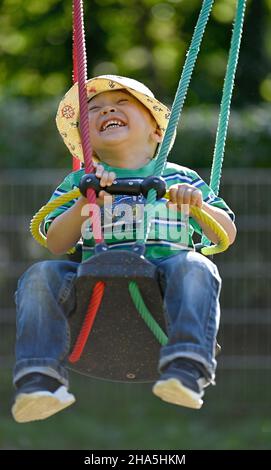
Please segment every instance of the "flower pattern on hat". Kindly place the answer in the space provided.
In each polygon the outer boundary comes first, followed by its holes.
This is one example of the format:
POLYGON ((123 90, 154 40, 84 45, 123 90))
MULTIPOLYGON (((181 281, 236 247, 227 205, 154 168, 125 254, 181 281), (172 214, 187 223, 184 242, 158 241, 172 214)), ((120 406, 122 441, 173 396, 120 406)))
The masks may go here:
POLYGON ((61 112, 63 117, 67 119, 69 119, 73 118, 75 114, 75 110, 71 105, 65 104, 62 109, 61 112))

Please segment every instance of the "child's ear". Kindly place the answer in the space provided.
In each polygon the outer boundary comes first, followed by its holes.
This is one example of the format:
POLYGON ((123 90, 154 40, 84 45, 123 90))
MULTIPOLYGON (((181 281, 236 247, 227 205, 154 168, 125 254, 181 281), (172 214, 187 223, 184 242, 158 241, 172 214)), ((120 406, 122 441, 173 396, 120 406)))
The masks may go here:
POLYGON ((157 128, 154 128, 151 134, 151 135, 153 139, 156 143, 161 143, 163 138, 162 136, 162 132, 160 128, 159 127, 155 127, 157 128))

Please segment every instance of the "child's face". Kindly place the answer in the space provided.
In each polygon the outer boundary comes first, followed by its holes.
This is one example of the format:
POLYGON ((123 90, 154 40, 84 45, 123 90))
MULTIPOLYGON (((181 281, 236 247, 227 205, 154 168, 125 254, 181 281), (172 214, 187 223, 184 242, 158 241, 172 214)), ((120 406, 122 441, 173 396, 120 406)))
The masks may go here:
POLYGON ((154 153, 158 142, 161 142, 161 132, 157 127, 157 123, 145 106, 134 97, 123 90, 111 91, 101 93, 92 99, 89 103, 90 137, 93 148, 99 157, 103 151, 107 151, 114 147, 126 145, 136 149, 136 145, 140 149, 145 145, 150 147, 151 157, 154 153))

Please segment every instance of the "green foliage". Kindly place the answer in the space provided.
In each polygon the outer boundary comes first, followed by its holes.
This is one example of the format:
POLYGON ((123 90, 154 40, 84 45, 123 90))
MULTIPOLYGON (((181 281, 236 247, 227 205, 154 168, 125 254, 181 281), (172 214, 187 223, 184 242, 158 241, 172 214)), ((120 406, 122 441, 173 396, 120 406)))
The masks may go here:
MULTIPOLYGON (((271 136, 270 117, 271 107, 268 103, 260 106, 251 106, 238 110, 232 110, 230 118, 230 122, 228 135, 226 143, 223 167, 227 168, 258 167, 270 167, 270 140, 271 136)), ((215 138, 219 109, 211 107, 197 107, 189 110, 184 113, 183 119, 180 125, 175 145, 170 160, 187 166, 191 166, 195 168, 211 167, 215 142, 215 138)))
MULTIPOLYGON (((89 76, 105 73, 114 73, 131 76, 143 81, 152 88, 161 96, 173 97, 201 4, 200 0, 95 0, 85 1, 85 23, 89 69, 89 76)), ((0 72, 0 96, 3 100, 7 96, 19 96, 34 100, 62 94, 70 86, 72 73, 72 36, 71 1, 57 0, 29 0, 25 2, 18 0, 0 0, 0 49, 1 53, 0 72)), ((271 7, 270 0, 249 0, 235 97, 235 102, 240 104, 255 102, 260 100, 271 101, 270 57, 271 53, 270 42, 270 13, 271 7)), ((196 105, 202 102, 217 103, 220 95, 230 41, 231 25, 235 10, 236 0, 216 0, 203 44, 188 100, 190 104, 196 105)))
MULTIPOLYGON (((70 154, 59 135, 55 125, 54 118, 59 100, 51 100, 32 104, 27 101, 13 99, 0 104, 0 114, 4 125, 0 127, 1 168, 61 168, 66 167, 69 171, 72 166, 70 154)), ((252 106, 232 111, 224 161, 224 167, 270 167, 270 144, 271 130, 270 123, 271 105, 266 104, 259 106, 252 106)), ((194 168, 211 167, 211 166, 219 108, 203 106, 185 110, 179 128, 176 142, 170 156, 170 160, 183 165, 194 168)))
MULTIPOLYGON (((1 166, 10 168, 19 167, 70 167, 70 158, 54 127, 54 116, 59 98, 71 84, 72 68, 72 20, 71 1, 55 0, 30 0, 26 3, 19 0, 0 0, 0 113, 2 124, 0 128, 1 166)), ((190 42, 201 4, 201 0, 116 0, 85 0, 85 23, 89 71, 89 76, 107 73, 127 75, 143 81, 160 97, 167 103, 172 103, 187 49, 190 42)), ((248 5, 239 66, 233 100, 234 108, 242 105, 243 111, 232 113, 225 162, 225 166, 270 166, 268 145, 270 138, 269 116, 271 99, 270 48, 271 0, 248 0, 248 5), (259 107, 253 105, 260 102, 259 107)), ((231 25, 237 0, 216 0, 211 18, 209 22, 188 96, 186 109, 171 159, 189 166, 202 167, 211 165, 218 111, 213 106, 219 106, 231 34, 231 25)))
POLYGON ((54 117, 56 113, 57 103, 53 101, 45 101, 41 104, 32 104, 27 101, 17 100, 7 101, 0 106, 1 118, 6 125, 0 127, 1 168, 27 168, 34 167, 43 168, 63 166, 69 166, 71 160, 65 157, 66 152, 56 128, 54 117))

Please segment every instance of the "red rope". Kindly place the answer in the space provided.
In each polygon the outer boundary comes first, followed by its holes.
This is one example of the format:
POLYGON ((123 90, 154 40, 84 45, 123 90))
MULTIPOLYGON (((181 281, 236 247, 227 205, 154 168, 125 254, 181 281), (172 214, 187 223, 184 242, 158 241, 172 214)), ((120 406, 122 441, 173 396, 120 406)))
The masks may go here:
MULTIPOLYGON (((74 42, 73 53, 74 73, 73 80, 78 81, 80 116, 80 129, 82 146, 86 173, 93 173, 94 169, 89 131, 88 103, 86 86, 87 78, 87 61, 85 43, 83 8, 83 0, 73 0, 73 38, 74 42)), ((72 363, 76 362, 80 359, 92 328, 94 321, 102 300, 105 286, 105 282, 99 281, 94 287, 92 295, 89 303, 88 308, 84 321, 72 352, 69 357, 69 361, 72 363)), ((87 190, 87 199, 92 208, 89 213, 92 223, 92 227, 95 243, 99 243, 103 241, 103 237, 101 227, 101 222, 100 211, 96 203, 96 195, 93 189, 87 190)))
POLYGON ((101 303, 103 297, 105 286, 105 282, 100 281, 95 284, 91 298, 88 308, 81 330, 77 338, 76 342, 72 351, 69 357, 69 362, 73 363, 77 362, 80 358, 82 354, 92 328, 95 319, 101 303))

